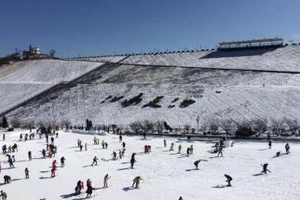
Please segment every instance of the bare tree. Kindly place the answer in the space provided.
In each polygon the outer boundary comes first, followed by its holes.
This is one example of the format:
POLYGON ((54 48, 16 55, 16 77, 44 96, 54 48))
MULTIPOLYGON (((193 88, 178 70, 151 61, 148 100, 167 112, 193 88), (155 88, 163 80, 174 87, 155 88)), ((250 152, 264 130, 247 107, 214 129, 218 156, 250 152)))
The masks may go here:
POLYGON ((32 120, 25 120, 27 121, 22 121, 21 124, 21 128, 26 129, 32 129, 34 126, 34 121, 32 120))
POLYGON ((164 125, 163 121, 158 121, 155 123, 156 131, 159 133, 157 134, 162 134, 164 129, 164 125))
POLYGON ((209 126, 209 121, 205 121, 201 124, 200 128, 200 132, 201 131, 204 133, 202 134, 206 134, 206 131, 209 126))
POLYGON ((144 139, 146 139, 146 136, 149 131, 150 131, 152 132, 154 127, 154 123, 152 123, 152 122, 148 120, 144 120, 141 125, 141 128, 143 132, 144 139))
POLYGON ((189 131, 191 127, 191 125, 189 124, 185 124, 184 127, 185 132, 188 133, 189 133, 189 131))
POLYGON ((145 120, 142 122, 141 129, 146 133, 150 131, 152 132, 154 127, 154 123, 148 120, 145 120))
POLYGON ((219 125, 226 133, 227 134, 233 133, 235 132, 237 128, 236 129, 236 125, 234 121, 230 119, 223 119, 219 121, 219 125))
POLYGON ((251 125, 254 132, 256 132, 256 134, 261 135, 259 134, 263 133, 267 131, 267 119, 253 119, 255 120, 251 120, 251 125))
POLYGON ((69 130, 69 129, 71 125, 71 122, 69 120, 65 119, 63 120, 62 120, 60 124, 62 129, 65 128, 67 129, 65 130, 69 130))
POLYGON ((14 117, 10 122, 11 126, 14 128, 20 128, 21 126, 20 119, 16 117, 14 117))
POLYGON ((284 121, 284 119, 280 119, 270 118, 271 126, 273 134, 280 135, 282 132, 285 119, 284 121))
POLYGON ((142 127, 142 123, 140 121, 136 121, 134 122, 133 122, 130 124, 129 125, 132 131, 135 131, 133 132, 137 134, 141 128, 142 127))
POLYGON ((287 119, 286 117, 285 122, 285 123, 288 125, 289 129, 293 135, 295 135, 297 130, 299 129, 299 124, 297 120, 296 119, 292 120, 293 119, 287 119))

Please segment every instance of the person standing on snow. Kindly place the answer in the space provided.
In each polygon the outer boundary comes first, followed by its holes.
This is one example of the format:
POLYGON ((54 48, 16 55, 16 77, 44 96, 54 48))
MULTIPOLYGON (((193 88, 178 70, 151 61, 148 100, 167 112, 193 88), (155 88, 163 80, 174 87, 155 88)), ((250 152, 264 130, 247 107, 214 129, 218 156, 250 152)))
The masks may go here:
POLYGON ((167 147, 167 143, 165 139, 164 140, 164 147, 167 147))
POLYGON ((108 186, 108 181, 111 177, 107 174, 104 176, 104 180, 103 183, 104 181, 104 186, 102 187, 107 188, 108 186))
POLYGON ((182 146, 180 144, 178 147, 178 154, 182 153, 181 152, 182 146))
POLYGON ((222 145, 220 145, 218 151, 217 156, 218 158, 220 154, 223 158, 223 150, 224 146, 222 145))
POLYGON ((136 153, 133 153, 131 156, 130 162, 131 166, 132 170, 134 166, 135 161, 136 163, 135 157, 136 153))
POLYGON ((28 168, 25 168, 25 179, 29 179, 29 172, 28 168))
POLYGON ((136 176, 133 180, 132 188, 133 187, 134 187, 135 184, 135 188, 139 188, 140 181, 143 179, 139 176, 136 176))
POLYGON ((86 198, 90 198, 92 194, 94 188, 93 188, 90 180, 88 185, 87 183, 87 192, 86 190, 87 195, 86 198))
POLYGON ((268 168, 267 170, 268 164, 269 163, 266 163, 261 165, 263 167, 263 171, 261 173, 267 174, 267 172, 271 172, 268 168))
POLYGON ((28 156, 29 160, 32 160, 32 154, 30 150, 28 153, 28 156))
POLYGON ((173 151, 174 149, 174 143, 171 143, 171 145, 169 151, 173 151))
POLYGON ((95 156, 94 155, 93 161, 91 165, 92 167, 94 164, 97 165, 97 160, 99 159, 95 156))
POLYGON ((291 153, 290 152, 290 147, 289 143, 286 143, 285 147, 286 153, 287 154, 291 153))
POLYGON ((65 157, 62 157, 60 158, 61 166, 62 167, 66 166, 65 165, 65 159, 66 161, 65 157))
POLYGON ((6 200, 7 198, 7 193, 2 190, 0 191, 0 195, 2 198, 2 200, 6 200))
POLYGON ((268 143, 269 149, 273 148, 272 147, 272 141, 270 139, 268 143))

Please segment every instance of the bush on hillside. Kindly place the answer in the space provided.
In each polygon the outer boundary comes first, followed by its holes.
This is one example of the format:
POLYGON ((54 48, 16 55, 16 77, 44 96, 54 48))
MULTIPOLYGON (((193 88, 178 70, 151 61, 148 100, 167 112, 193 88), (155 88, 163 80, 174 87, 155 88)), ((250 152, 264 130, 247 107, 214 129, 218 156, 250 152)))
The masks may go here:
POLYGON ((122 107, 125 107, 129 106, 133 104, 135 105, 141 102, 142 100, 142 98, 141 98, 143 94, 144 93, 140 93, 140 94, 128 100, 126 99, 121 103, 122 107))
POLYGON ((123 98, 125 96, 121 96, 117 97, 119 96, 115 96, 109 101, 111 102, 115 102, 123 98))
POLYGON ((191 99, 186 99, 182 101, 179 106, 181 108, 185 108, 194 103, 195 103, 195 101, 191 99))
POLYGON ((253 135, 256 133, 252 130, 251 126, 251 122, 247 121, 243 121, 237 124, 237 129, 235 133, 236 136, 243 137, 248 137, 253 135))

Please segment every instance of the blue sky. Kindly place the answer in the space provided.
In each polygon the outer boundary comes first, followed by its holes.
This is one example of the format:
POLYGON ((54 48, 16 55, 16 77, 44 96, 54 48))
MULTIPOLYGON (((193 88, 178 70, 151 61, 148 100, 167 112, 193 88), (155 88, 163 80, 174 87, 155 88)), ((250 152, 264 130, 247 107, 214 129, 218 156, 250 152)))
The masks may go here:
POLYGON ((46 53, 55 48, 58 56, 64 57, 133 53, 173 50, 208 48, 214 48, 219 42, 226 41, 281 36, 286 42, 293 41, 298 43, 300 39, 300 0, 190 0, 57 0, 10 0, 1 2, 0 23, 0 57, 14 52, 15 48, 26 49, 31 44, 38 46, 46 53))

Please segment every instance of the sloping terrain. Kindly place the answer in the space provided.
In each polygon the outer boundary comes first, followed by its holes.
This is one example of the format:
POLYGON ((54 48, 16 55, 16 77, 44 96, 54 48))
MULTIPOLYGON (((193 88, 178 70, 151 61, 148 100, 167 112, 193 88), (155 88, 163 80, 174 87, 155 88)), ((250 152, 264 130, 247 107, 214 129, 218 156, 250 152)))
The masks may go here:
POLYGON ((70 61, 48 60, 35 60, 33 61, 28 61, 18 62, 10 65, 6 65, 0 68, 0 93, 2 97, 0 104, 0 113, 11 108, 44 91, 62 82, 67 82, 72 80, 102 65, 102 63, 97 63, 77 61, 70 61))
POLYGON ((196 117, 200 115, 200 122, 210 119, 230 119, 236 121, 247 119, 264 118, 281 118, 285 116, 294 119, 299 118, 300 114, 299 100, 300 96, 299 86, 300 82, 300 74, 251 71, 204 69, 193 67, 176 67, 168 66, 164 67, 111 64, 99 68, 92 73, 79 79, 66 87, 37 100, 33 101, 22 107, 13 111, 7 116, 23 119, 28 119, 36 121, 57 122, 64 120, 69 120, 74 124, 84 124, 86 118, 92 119, 95 124, 117 124, 125 126, 134 121, 148 119, 152 121, 163 120, 176 127, 186 124, 196 126, 196 117), (121 101, 128 100, 136 96, 143 93, 141 102, 123 108, 121 101), (164 96, 158 104, 160 108, 142 107, 158 96, 164 96), (180 107, 180 103, 185 99, 191 99, 196 102, 186 107, 180 107), (122 97, 121 99, 111 102, 113 97, 122 97), (171 102, 178 97, 176 102, 171 102))
POLYGON ((299 46, 289 46, 285 47, 277 48, 255 49, 236 50, 228 51, 205 51, 195 52, 173 53, 169 53, 165 54, 161 53, 148 55, 143 55, 131 56, 127 59, 126 59, 121 63, 132 64, 155 65, 182 66, 187 66, 209 68, 239 69, 267 70, 284 71, 300 71, 300 50, 299 46))

